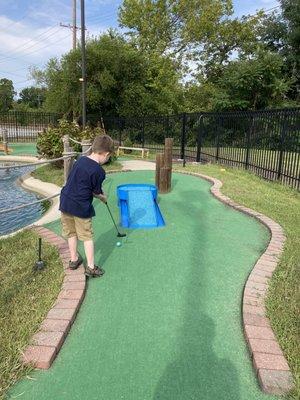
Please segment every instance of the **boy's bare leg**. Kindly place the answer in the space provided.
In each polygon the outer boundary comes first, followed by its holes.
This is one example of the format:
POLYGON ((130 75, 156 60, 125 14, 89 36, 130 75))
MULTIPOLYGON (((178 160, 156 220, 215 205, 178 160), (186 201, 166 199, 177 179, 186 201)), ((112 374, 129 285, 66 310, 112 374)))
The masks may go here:
POLYGON ((94 245, 93 240, 87 240, 89 241, 84 241, 84 247, 87 260, 87 266, 90 268, 94 268, 94 245))
POLYGON ((77 238, 78 237, 74 236, 70 238, 68 238, 68 242, 70 253, 72 263, 73 262, 77 261, 78 257, 77 250, 77 238))

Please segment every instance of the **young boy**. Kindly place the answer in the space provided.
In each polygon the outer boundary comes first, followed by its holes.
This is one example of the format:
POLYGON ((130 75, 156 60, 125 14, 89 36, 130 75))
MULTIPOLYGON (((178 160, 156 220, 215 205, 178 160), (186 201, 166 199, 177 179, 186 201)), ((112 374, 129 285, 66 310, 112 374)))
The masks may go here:
POLYGON ((92 217, 96 215, 92 202, 94 197, 96 197, 106 204, 107 199, 102 190, 102 184, 105 178, 105 172, 101 165, 107 162, 114 149, 113 140, 107 135, 95 137, 92 147, 92 151, 90 155, 81 157, 74 165, 70 173, 66 183, 61 192, 60 201, 61 220, 63 229, 63 235, 67 238, 71 257, 69 264, 70 269, 76 269, 83 263, 83 259, 77 252, 77 239, 83 241, 87 263, 85 271, 86 276, 99 277, 104 274, 104 270, 100 267, 94 264, 94 247, 92 225, 92 217))

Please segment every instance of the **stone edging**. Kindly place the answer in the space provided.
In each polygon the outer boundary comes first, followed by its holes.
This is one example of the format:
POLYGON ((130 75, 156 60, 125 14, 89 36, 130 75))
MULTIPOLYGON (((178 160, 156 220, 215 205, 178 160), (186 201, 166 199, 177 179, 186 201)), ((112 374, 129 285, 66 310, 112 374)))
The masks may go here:
POLYGON ((282 227, 270 218, 249 208, 240 205, 221 193, 222 182, 215 178, 197 173, 178 170, 177 172, 202 178, 214 184, 210 190, 213 195, 222 202, 250 216, 254 217, 266 226, 269 230, 271 234, 271 239, 266 250, 256 263, 247 280, 244 288, 242 304, 242 312, 244 333, 252 359, 253 365, 263 392, 279 395, 287 394, 294 387, 293 378, 286 359, 279 345, 266 315, 266 311, 264 302, 267 292, 270 279, 277 266, 280 257, 283 251, 283 247, 286 240, 282 227))
MULTIPOLYGON (((49 369, 61 348, 79 309, 84 297, 86 288, 86 279, 84 273, 84 269, 82 266, 75 270, 68 269, 68 262, 70 259, 70 255, 67 241, 50 230, 41 226, 33 225, 29 227, 34 231, 48 243, 57 247, 61 259, 63 263, 65 275, 61 290, 55 303, 48 313, 40 327, 40 330, 32 337, 31 342, 24 351, 21 357, 21 361, 26 364, 31 364, 38 369, 49 369)), ((106 172, 109 174, 124 172, 130 172, 131 170, 112 170, 106 172)))
POLYGON ((84 269, 82 266, 73 271, 68 268, 68 263, 70 256, 68 245, 64 239, 51 231, 43 227, 33 227, 32 229, 48 243, 57 247, 61 259, 63 263, 65 274, 62 287, 55 303, 48 313, 41 325, 40 330, 32 337, 30 345, 24 350, 21 359, 24 364, 33 364, 35 368, 42 369, 48 369, 51 365, 58 353, 69 331, 84 298, 86 286, 86 279, 84 273, 84 269))

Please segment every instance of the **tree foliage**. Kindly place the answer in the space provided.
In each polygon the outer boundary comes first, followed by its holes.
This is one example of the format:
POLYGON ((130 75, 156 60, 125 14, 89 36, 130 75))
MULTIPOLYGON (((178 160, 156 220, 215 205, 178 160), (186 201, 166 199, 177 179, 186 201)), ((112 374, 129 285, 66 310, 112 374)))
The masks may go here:
POLYGON ((46 94, 46 89, 44 88, 35 87, 31 86, 32 87, 23 88, 19 94, 19 98, 18 103, 26 105, 31 108, 41 108, 45 100, 46 94))
POLYGON ((11 109, 13 104, 13 100, 15 93, 12 81, 8 79, 4 78, 0 80, 0 112, 6 112, 10 109, 11 109))
MULTIPOLYGON (((127 31, 123 34, 110 30, 106 33, 88 40, 86 47, 87 61, 87 113, 107 116, 134 116, 177 113, 184 111, 254 109, 299 105, 300 93, 300 0, 281 0, 281 8, 267 14, 262 10, 253 15, 246 15, 239 18, 233 16, 232 0, 124 0, 119 11, 120 26, 127 31)), ((81 49, 79 47, 57 59, 50 59, 45 70, 32 69, 32 75, 38 84, 46 86, 47 90, 43 106, 45 110, 62 113, 67 116, 78 117, 81 113, 81 49)))
MULTIPOLYGON (((180 86, 178 82, 179 76, 172 59, 155 54, 146 55, 119 35, 112 32, 88 41, 86 48, 87 64, 87 113, 99 113, 107 116, 111 115, 130 116, 152 114, 158 113, 163 114, 171 112, 178 109, 178 100, 180 96, 180 86)), ((33 76, 37 77, 39 83, 46 84, 48 89, 44 107, 51 111, 67 114, 81 115, 81 84, 79 80, 81 76, 81 57, 80 48, 63 56, 60 60, 54 59, 50 60, 45 71, 33 71, 33 76)))

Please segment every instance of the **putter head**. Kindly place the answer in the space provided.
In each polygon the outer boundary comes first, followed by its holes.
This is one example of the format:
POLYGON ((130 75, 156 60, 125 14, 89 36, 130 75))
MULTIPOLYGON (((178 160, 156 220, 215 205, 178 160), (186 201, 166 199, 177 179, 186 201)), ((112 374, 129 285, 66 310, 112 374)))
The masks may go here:
POLYGON ((126 237, 126 235, 124 232, 123 234, 119 233, 118 232, 117 237, 126 237))
POLYGON ((34 266, 35 271, 36 270, 40 270, 44 269, 45 265, 44 261, 37 261, 34 266))

